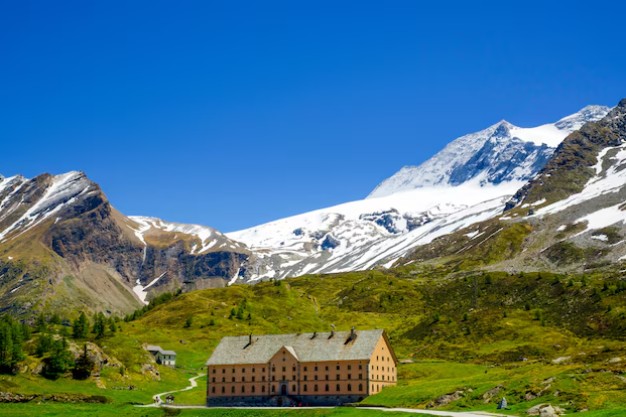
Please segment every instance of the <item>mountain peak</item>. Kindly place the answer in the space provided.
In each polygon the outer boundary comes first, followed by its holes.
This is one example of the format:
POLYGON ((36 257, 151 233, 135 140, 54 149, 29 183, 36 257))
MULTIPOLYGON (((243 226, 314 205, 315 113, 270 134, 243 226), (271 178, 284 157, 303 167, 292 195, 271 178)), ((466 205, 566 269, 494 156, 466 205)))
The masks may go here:
POLYGON ((566 136, 588 122, 599 120, 609 112, 610 108, 604 106, 590 105, 571 115, 565 117, 554 123, 528 128, 518 127, 503 119, 497 123, 481 131, 462 136, 449 143, 444 149, 419 166, 406 166, 376 187, 367 198, 381 197, 418 188, 433 186, 455 186, 475 178, 481 178, 481 184, 496 184, 507 181, 527 181, 542 168, 554 150, 566 136))

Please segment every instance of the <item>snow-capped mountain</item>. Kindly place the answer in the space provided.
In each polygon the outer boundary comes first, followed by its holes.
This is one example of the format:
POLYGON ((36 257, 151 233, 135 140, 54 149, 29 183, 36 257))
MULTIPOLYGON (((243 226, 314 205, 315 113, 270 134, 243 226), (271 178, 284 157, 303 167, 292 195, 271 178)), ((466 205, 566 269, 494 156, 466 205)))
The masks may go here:
POLYGON ((599 120, 607 114, 610 108, 603 106, 591 105, 552 124, 547 124, 532 128, 521 128, 503 120, 481 131, 462 136, 451 142, 441 151, 419 166, 406 166, 376 187, 367 198, 382 197, 400 192, 423 187, 446 185, 458 185, 480 176, 482 183, 498 184, 507 181, 527 181, 543 167, 561 141, 572 132, 578 129, 587 122, 599 120))
MULTIPOLYGON (((72 299, 83 308, 127 312, 162 290, 194 289, 313 273, 330 273, 390 266, 419 247, 428 256, 441 256, 456 247, 478 247, 484 239, 497 235, 508 221, 533 220, 518 210, 511 217, 502 211, 507 207, 537 210, 540 214, 538 230, 547 230, 539 241, 552 242, 555 236, 570 230, 584 231, 575 239, 611 244, 625 229, 606 231, 606 225, 621 224, 626 188, 622 186, 626 163, 623 144, 626 139, 626 100, 595 124, 587 123, 605 116, 609 108, 598 106, 588 107, 553 124, 523 129, 503 121, 479 132, 460 137, 419 167, 405 168, 376 188, 368 198, 285 218, 227 235, 206 226, 173 223, 150 217, 124 215, 113 208, 99 186, 79 171, 58 175, 44 174, 32 179, 17 176, 0 179, 0 305, 27 312, 36 302, 63 307, 72 299), (542 225, 558 221, 560 227, 553 230, 542 225)), ((533 249, 528 251, 528 263, 542 257, 533 249)), ((626 247, 614 253, 626 257, 626 247)))
POLYGON ((279 220, 244 230, 227 234, 232 239, 246 243, 257 256, 249 260, 241 277, 246 280, 295 276, 307 273, 327 273, 371 268, 376 265, 389 265, 419 245, 423 245, 444 234, 450 233, 501 213, 507 200, 545 165, 561 140, 587 122, 600 119, 610 110, 607 106, 589 106, 554 123, 532 128, 521 128, 503 121, 478 132, 466 135, 455 140, 434 157, 417 167, 406 167, 377 187, 368 198, 279 220))
POLYGON ((157 219, 141 217, 129 218, 113 208, 99 186, 80 172, 70 172, 59 175, 44 174, 31 179, 17 176, 0 179, 0 306, 10 306, 20 311, 30 308, 36 302, 58 303, 61 308, 79 300, 83 307, 127 312, 146 302, 148 293, 181 288, 188 289, 220 286, 238 276, 242 263, 250 255, 245 246, 208 227, 170 223, 157 219))

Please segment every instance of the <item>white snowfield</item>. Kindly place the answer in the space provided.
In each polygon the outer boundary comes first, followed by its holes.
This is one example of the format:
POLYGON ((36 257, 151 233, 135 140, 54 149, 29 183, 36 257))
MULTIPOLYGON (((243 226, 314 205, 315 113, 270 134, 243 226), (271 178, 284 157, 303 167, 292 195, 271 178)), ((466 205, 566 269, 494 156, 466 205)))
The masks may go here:
POLYGON ((500 214, 506 202, 523 183, 517 182, 480 186, 480 179, 454 187, 444 186, 421 188, 385 197, 356 201, 291 217, 241 231, 227 234, 232 239, 244 242, 254 251, 265 255, 268 263, 253 274, 251 280, 266 278, 281 278, 309 273, 341 272, 366 269, 381 263, 392 263, 418 245, 429 243, 436 238, 500 214), (371 219, 381 219, 381 212, 394 232, 371 219), (420 219, 423 224, 408 228, 411 219, 420 219), (329 240, 336 246, 324 248, 323 243, 329 240))

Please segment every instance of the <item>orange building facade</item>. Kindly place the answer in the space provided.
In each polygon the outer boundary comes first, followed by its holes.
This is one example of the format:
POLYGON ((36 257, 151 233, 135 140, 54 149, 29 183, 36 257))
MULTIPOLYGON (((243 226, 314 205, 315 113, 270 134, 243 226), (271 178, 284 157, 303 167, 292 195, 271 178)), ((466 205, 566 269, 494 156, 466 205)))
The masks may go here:
POLYGON ((340 332, 231 337, 224 337, 207 363, 207 406, 226 405, 230 406, 245 405, 333 405, 360 401, 367 396, 380 392, 384 387, 397 384, 397 360, 385 332, 381 330, 353 331, 340 332))

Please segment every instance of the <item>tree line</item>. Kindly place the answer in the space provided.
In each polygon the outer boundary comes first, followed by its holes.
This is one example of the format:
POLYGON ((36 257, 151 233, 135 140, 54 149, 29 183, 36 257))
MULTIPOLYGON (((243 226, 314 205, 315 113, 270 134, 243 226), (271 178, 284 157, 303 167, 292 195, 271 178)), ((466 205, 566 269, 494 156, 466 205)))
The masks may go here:
POLYGON ((19 372, 19 364, 29 355, 41 358, 43 365, 41 373, 45 378, 56 379, 70 371, 75 379, 85 379, 89 377, 95 368, 93 357, 88 350, 86 341, 96 342, 101 339, 114 334, 120 330, 120 319, 114 316, 107 317, 102 313, 96 313, 90 318, 82 311, 75 320, 62 319, 57 313, 47 317, 43 313, 36 317, 33 323, 20 322, 8 315, 0 316, 0 373, 7 374, 15 374, 19 372), (75 344, 83 343, 82 353, 76 357, 71 351, 69 340, 73 340, 75 344))

